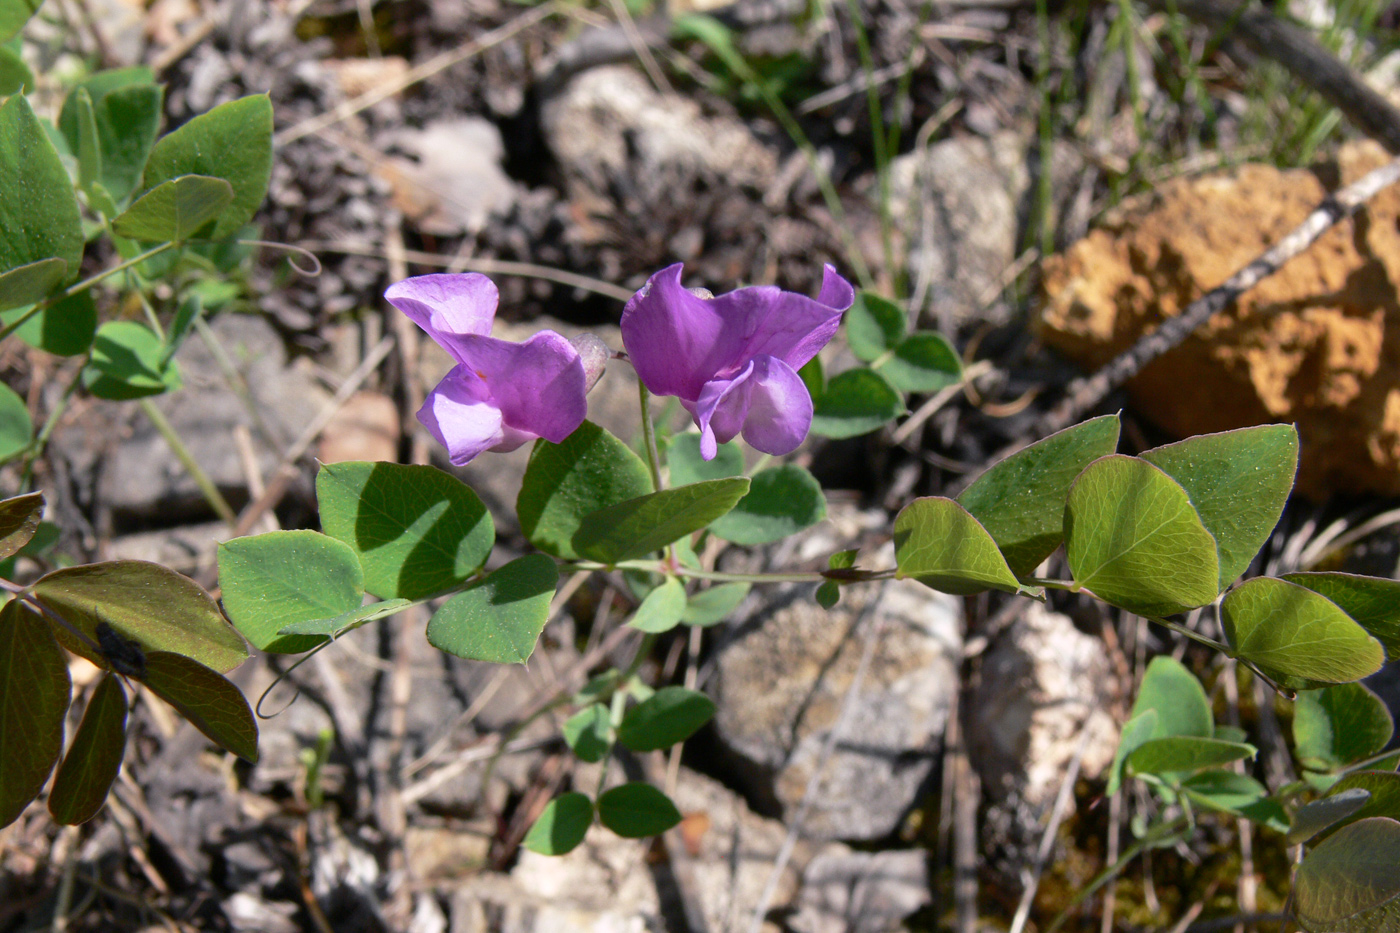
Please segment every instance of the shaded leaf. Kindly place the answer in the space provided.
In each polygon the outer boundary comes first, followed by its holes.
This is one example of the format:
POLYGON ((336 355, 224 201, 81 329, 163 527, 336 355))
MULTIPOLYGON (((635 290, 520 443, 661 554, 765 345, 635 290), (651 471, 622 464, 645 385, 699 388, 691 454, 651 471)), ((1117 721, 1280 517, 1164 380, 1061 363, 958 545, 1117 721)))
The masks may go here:
POLYGON ((719 623, 729 616, 751 589, 751 584, 744 582, 717 584, 689 595, 681 621, 686 624, 705 627, 719 623))
POLYGON ((819 396, 814 396, 814 413, 811 425, 811 433, 830 438, 848 438, 872 432, 906 412, 905 404, 899 392, 884 378, 870 369, 857 368, 844 371, 831 379, 819 396))
MULTIPOLYGON (((7 96, 35 86, 35 79, 33 73, 19 54, 7 47, 0 47, 0 96, 7 96)), ((0 0, 1 6, 14 0, 0 0)))
POLYGON ((1279 520, 1291 490, 1298 459, 1298 435, 1292 425, 1265 425, 1194 437, 1142 453, 1140 457, 1163 470, 1185 489, 1191 502, 1217 544, 1220 590, 1238 578, 1247 568, 1279 520))
POLYGON ((172 706, 197 729, 218 746, 252 763, 258 761, 258 731, 247 701, 239 690, 225 677, 190 657, 166 651, 151 651, 146 656, 145 685, 163 700, 172 706))
POLYGON ((686 596, 683 585, 679 579, 668 576, 662 583, 651 590, 642 601, 628 625, 643 632, 658 633, 667 631, 679 625, 686 606, 686 596))
POLYGON ((272 165, 273 109, 267 94, 259 94, 241 98, 218 106, 194 118, 156 142, 147 160, 142 180, 142 191, 148 191, 169 180, 185 175, 202 175, 225 179, 233 189, 233 202, 222 211, 208 238, 218 240, 232 235, 251 219, 266 194, 272 165))
MULTIPOLYGON (((22 340, 34 347, 59 356, 71 356, 84 354, 92 347, 97 329, 97 309, 90 290, 85 290, 57 300, 28 318, 14 333, 22 340)), ((30 311, 28 306, 0 312, 0 324, 7 326, 30 311)), ((5 294, 4 277, 0 277, 0 294, 5 294)))
POLYGON ((0 274, 0 310, 24 309, 46 298, 58 288, 67 279, 68 263, 62 258, 48 258, 25 263, 0 274))
POLYGON ((1254 778, 1231 771, 1211 770, 1193 775, 1180 783, 1181 790, 1198 806, 1222 812, 1234 813, 1279 832, 1286 832, 1289 824, 1286 812, 1277 801, 1269 799, 1267 788, 1254 778))
POLYGON ((33 538, 39 527, 45 504, 44 494, 38 492, 7 498, 0 502, 0 559, 6 558, 18 552, 33 538))
POLYGON ((584 794, 577 792, 568 792, 550 801, 532 826, 522 843, 525 848, 544 855, 556 856, 566 854, 582 842, 593 820, 594 812, 593 801, 584 794))
POLYGON ((105 802, 109 789, 117 777, 124 755, 128 706, 125 692, 118 677, 109 673, 103 676, 88 703, 80 725, 56 774, 48 799, 48 810, 57 823, 72 825, 83 823, 95 816, 105 802))
POLYGON ((174 361, 165 359, 164 344, 157 335, 144 325, 133 321, 111 321, 101 326, 96 334, 89 363, 83 372, 83 385, 95 397, 113 400, 126 400, 161 394, 178 389, 181 384, 178 367, 174 361))
POLYGON ((1279 579, 1260 577, 1245 582, 1227 594, 1221 605, 1221 619, 1226 638, 1239 657, 1257 665, 1260 670, 1284 686, 1299 689, 1358 680, 1378 670, 1385 659, 1381 645, 1331 601, 1302 586, 1279 579))
POLYGON ((676 436, 671 440, 666 452, 666 462, 669 472, 670 486, 677 487, 702 481, 741 475, 744 470, 744 457, 740 445, 734 440, 717 446, 716 456, 707 462, 700 454, 700 434, 688 433, 676 436))
POLYGON ((1392 659, 1400 658, 1400 581, 1338 572, 1307 572, 1282 575, 1283 579, 1314 591, 1334 602, 1369 633, 1381 642, 1392 659))
POLYGON ((1124 724, 1114 759, 1110 768, 1107 784, 1107 793, 1112 794, 1117 792, 1121 786, 1126 768, 1127 759, 1132 752, 1151 739, 1158 728, 1158 713, 1154 708, 1133 716, 1124 724))
POLYGON ((1214 538, 1206 531, 1182 487, 1158 468, 1140 459, 1111 454, 1094 462, 1078 476, 1066 497, 1065 534, 1068 562, 1077 583, 1110 604, 1149 617, 1166 616, 1211 603, 1218 593, 1218 563, 1214 538))
POLYGON ((1400 820, 1400 774, 1392 771, 1366 770, 1349 773, 1336 781, 1322 799, 1326 800, 1347 794, 1354 789, 1364 790, 1370 795, 1363 805, 1347 816, 1320 831, 1319 836, 1325 836, 1355 820, 1374 817, 1383 817, 1400 820))
POLYGON ((532 554, 514 560, 470 585, 449 600, 434 614, 427 627, 427 639, 434 647, 460 657, 496 663, 524 663, 531 655, 545 623, 558 580, 558 570, 554 561, 544 555, 532 554))
POLYGON ((33 438, 33 425, 25 401, 6 385, 0 383, 0 462, 15 456, 28 448, 33 438))
POLYGON ((494 522, 475 491, 451 476, 433 467, 379 462, 344 462, 322 465, 316 481, 320 518, 326 533, 350 546, 363 566, 365 590, 381 598, 419 599, 460 585, 484 564, 495 543, 494 522))
POLYGON ((1257 751, 1252 745, 1202 737, 1178 735, 1151 739, 1136 748, 1126 759, 1131 772, 1142 774, 1167 774, 1198 771, 1207 768, 1212 768, 1246 758, 1253 758, 1257 751))
POLYGON ((1299 807, 1295 814, 1285 840, 1288 845, 1295 845, 1306 841, 1326 829, 1353 815, 1371 799, 1371 792, 1363 787, 1352 787, 1299 807))
POLYGON ((1400 859, 1400 822, 1384 818, 1370 818, 1347 826, 1313 849, 1298 868, 1294 882, 1294 912, 1299 925, 1312 933, 1393 933, 1400 929, 1400 859))
POLYGON ((956 384, 962 379, 962 365, 960 357, 946 338, 936 332, 915 332, 900 342, 890 355, 875 364, 873 369, 898 390, 906 392, 932 393, 956 384))
POLYGON ((714 702, 705 694, 679 686, 669 686, 656 691, 652 696, 628 711, 618 729, 618 740, 633 751, 642 752, 666 749, 686 739, 713 717, 716 708, 714 702))
POLYGON ((113 221, 113 231, 120 236, 138 240, 182 243, 214 220, 233 202, 233 187, 225 179, 199 175, 183 175, 160 184, 146 192, 113 221))
POLYGON ((1178 661, 1166 654, 1151 659, 1143 677, 1130 717, 1135 718, 1150 710, 1156 711, 1157 718, 1148 738, 1156 738, 1179 735, 1209 738, 1216 737, 1210 703, 1200 681, 1178 661))
POLYGON ((826 503, 820 484, 810 472, 797 465, 787 464, 757 472, 752 476, 749 492, 734 506, 733 510, 714 521, 709 527, 714 535, 734 543, 752 546, 777 541, 812 525, 826 517, 826 503))
POLYGON ((957 501, 982 524, 998 545, 1013 573, 1028 575, 1057 548, 1063 539, 1065 501, 1075 478, 1093 461, 1113 453, 1117 446, 1120 422, 1117 415, 1107 415, 1067 428, 1013 454, 991 467, 957 497, 957 501))
POLYGON ((283 628, 299 622, 328 619, 360 608, 364 596, 363 573, 353 550, 341 541, 310 530, 290 530, 238 538, 218 545, 219 583, 225 610, 238 631, 260 650, 276 653, 300 653, 311 649, 327 640, 321 635, 282 635, 283 628))
POLYGON ((814 594, 814 598, 818 605, 824 609, 830 610, 839 602, 840 594, 840 587, 835 581, 825 580, 818 587, 814 594))
POLYGON ((1376 755, 1386 747, 1394 731, 1394 723, 1385 703, 1361 683, 1343 683, 1317 690, 1300 692, 1295 703, 1293 726, 1296 756, 1303 766, 1318 771, 1332 770, 1376 755))
POLYGON ((908 324, 906 312, 895 303, 872 292, 859 291, 843 319, 852 353, 863 362, 872 362, 897 345, 904 337, 908 324))
POLYGON ((40 792, 63 749, 64 723, 72 692, 66 657, 55 640, 47 622, 13 598, 0 609, 0 749, 5 750, 0 756, 0 827, 10 825, 40 792))
POLYGON ((287 625, 278 631, 283 635, 316 635, 334 638, 365 623, 394 615, 412 605, 413 601, 401 598, 375 602, 346 611, 333 617, 305 620, 287 625))
MULTIPOLYGON (((105 622, 122 637, 136 642, 145 652, 166 651, 185 655, 220 672, 230 670, 248 657, 245 643, 234 628, 227 622, 207 593, 194 581, 162 566, 142 561, 111 561, 60 569, 44 576, 33 585, 34 594, 49 608, 95 642, 98 624, 105 622)), ((54 630, 64 647, 102 667, 109 665, 87 645, 73 637, 64 628, 54 630)))
POLYGON ((0 0, 0 42, 8 42, 13 36, 17 34, 42 3, 42 0, 0 0))
POLYGON ((124 199, 136 187, 157 135, 163 108, 163 89, 154 83, 152 70, 145 66, 100 71, 84 81, 69 94, 59 115, 58 126, 73 152, 79 150, 79 116, 77 110, 77 93, 84 90, 90 98, 101 155, 101 186, 116 200, 124 199))
POLYGON ((580 555, 609 565, 646 555, 704 527, 728 512, 749 491, 750 481, 742 476, 706 481, 642 496, 613 505, 583 517, 572 539, 573 549, 580 555))
POLYGON ((674 803, 662 791, 646 783, 632 782, 608 790, 598 798, 598 811, 601 822, 619 836, 627 838, 638 838, 660 834, 678 824, 682 818, 674 803))
MULTIPOLYGON (((66 264, 63 281, 76 277, 83 256, 84 238, 76 195, 56 149, 23 94, 13 94, 0 107, 0 274, 45 259, 60 259, 66 264)), ((34 302, 31 294, 15 302, 0 292, 0 309, 34 302)))
POLYGON ((992 538, 976 519, 954 500, 941 497, 927 497, 914 500, 899 513, 893 526, 898 578, 911 577, 934 589, 958 595, 969 595, 993 588, 1016 593, 1021 585, 1006 563, 992 538))
POLYGON ((592 763, 599 761, 606 756, 611 748, 611 722, 609 708, 599 703, 593 703, 566 719, 561 730, 565 742, 580 760, 592 763))
POLYGON ((649 468, 627 445, 594 423, 586 421, 562 443, 557 445, 542 439, 535 442, 516 504, 521 528, 532 544, 546 552, 567 559, 578 559, 572 540, 584 516, 652 491, 649 468))

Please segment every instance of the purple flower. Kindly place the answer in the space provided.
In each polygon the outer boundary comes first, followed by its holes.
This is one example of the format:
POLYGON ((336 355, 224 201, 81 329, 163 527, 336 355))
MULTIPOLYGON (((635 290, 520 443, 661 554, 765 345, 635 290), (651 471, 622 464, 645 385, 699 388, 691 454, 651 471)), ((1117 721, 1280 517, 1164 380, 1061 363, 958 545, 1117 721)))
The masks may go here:
POLYGON ((431 392, 416 417, 448 451, 452 464, 462 466, 485 450, 510 451, 539 436, 558 444, 579 427, 586 415, 585 371, 578 352, 561 334, 545 330, 518 344, 489 337, 498 299, 496 286, 481 273, 424 275, 400 281, 386 289, 385 298, 417 324, 458 363, 431 392))
POLYGON ((813 411, 811 396, 797 373, 836 333, 842 314, 855 300, 852 286, 827 264, 820 292, 816 300, 771 286, 746 287, 711 299, 698 296, 681 286, 682 263, 656 272, 627 303, 621 321, 622 340, 639 378, 652 394, 677 396, 702 432, 700 453, 707 460, 716 456, 717 446, 739 434, 756 450, 775 455, 788 454, 802 442, 810 427, 813 411))

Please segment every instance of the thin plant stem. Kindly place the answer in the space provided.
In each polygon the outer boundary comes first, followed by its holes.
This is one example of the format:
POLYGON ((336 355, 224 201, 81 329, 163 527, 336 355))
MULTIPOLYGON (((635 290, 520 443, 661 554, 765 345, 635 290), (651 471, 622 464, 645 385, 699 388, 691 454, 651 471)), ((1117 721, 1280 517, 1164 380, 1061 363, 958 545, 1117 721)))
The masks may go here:
POLYGON ((140 404, 143 411, 165 440, 200 490, 201 494, 222 520, 232 528, 237 526, 238 516, 209 477, 193 457, 173 426, 149 399, 141 399, 140 404))
POLYGON ((0 330, 0 341, 2 341, 30 319, 56 302, 84 291, 106 278, 124 271, 168 250, 176 245, 172 242, 167 242, 100 272, 87 279, 75 284, 57 295, 36 304, 27 312, 0 330))
POLYGON ((1125 850, 1116 862, 1106 868, 1085 887, 1078 892, 1053 920, 1044 933, 1055 933, 1064 924, 1070 913, 1106 883, 1118 875, 1126 865, 1144 851, 1177 835, 1188 825, 1188 820, 1184 816, 1150 829, 1139 839, 1125 850))
POLYGON ((862 12, 858 0, 847 0, 862 68, 866 76, 866 93, 879 194, 879 207, 882 247, 886 269, 892 274, 895 268, 891 183, 889 167, 889 151, 878 87, 875 78, 875 67, 867 33, 862 23, 862 12))
POLYGON ((1234 650, 1229 646, 1194 631, 1186 626, 1157 617, 1145 616, 1150 622, 1163 626, 1211 648, 1231 658, 1237 658, 1234 650))
POLYGON ((664 488, 661 475, 659 455, 656 441, 655 430, 650 409, 650 394, 644 383, 638 378, 638 385, 641 419, 645 449, 653 485, 654 492, 660 492, 664 488))

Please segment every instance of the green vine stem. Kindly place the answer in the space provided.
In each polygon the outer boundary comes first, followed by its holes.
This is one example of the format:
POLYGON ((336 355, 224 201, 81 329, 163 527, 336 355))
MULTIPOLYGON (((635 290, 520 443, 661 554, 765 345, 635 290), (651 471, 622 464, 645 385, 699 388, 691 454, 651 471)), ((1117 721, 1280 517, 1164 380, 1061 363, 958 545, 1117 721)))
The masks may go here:
POLYGON ((149 399, 141 399, 140 404, 143 411, 157 429, 198 487, 204 498, 223 521, 231 527, 236 527, 238 520, 237 514, 218 490, 214 483, 195 460, 173 426, 149 399))
POLYGON ((641 414, 641 420, 646 454, 653 484, 653 490, 658 493, 664 489, 661 475, 659 455, 656 441, 655 430, 650 409, 650 393, 639 377, 638 382, 639 399, 641 414))

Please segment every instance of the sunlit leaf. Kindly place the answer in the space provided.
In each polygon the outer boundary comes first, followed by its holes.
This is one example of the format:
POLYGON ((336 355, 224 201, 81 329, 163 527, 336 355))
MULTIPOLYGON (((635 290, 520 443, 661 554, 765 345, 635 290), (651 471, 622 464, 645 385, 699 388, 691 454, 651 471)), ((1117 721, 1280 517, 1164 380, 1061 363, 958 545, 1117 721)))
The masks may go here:
POLYGON ((959 595, 968 595, 991 589, 1017 592, 1021 586, 1003 558, 993 539, 975 518, 954 500, 940 497, 927 497, 914 500, 899 513, 893 526, 898 578, 911 577, 937 590, 959 595))
POLYGON ((731 510, 750 489, 748 478, 736 477, 706 481, 646 495, 610 506, 583 517, 572 539, 573 548, 579 555, 607 564, 641 557, 704 527, 731 510))
POLYGON ((290 530, 238 538, 218 545, 219 581, 223 603, 230 619, 247 640, 262 650, 275 653, 301 653, 325 641, 324 636, 280 634, 284 628, 298 622, 327 619, 360 608, 364 594, 363 573, 352 548, 338 540, 310 530, 290 530))
POLYGON ((44 494, 36 492, 6 499, 0 502, 0 559, 6 558, 16 553, 33 538, 39 527, 45 505, 44 494))
POLYGON ((819 396, 814 397, 814 413, 811 425, 811 432, 820 436, 839 439, 870 433, 906 412, 905 404, 899 392, 884 378, 870 369, 856 368, 840 373, 831 379, 819 396))
POLYGON ((1284 574, 1283 579, 1314 591, 1334 602, 1367 632, 1380 641, 1392 659, 1400 658, 1400 581, 1339 572, 1309 572, 1284 574))
POLYGON ((120 236, 138 240, 182 243, 213 221, 233 202, 233 187, 225 179, 199 175, 183 175, 161 183, 146 192, 113 221, 113 231, 120 236))
POLYGON ((679 625, 686 607, 686 596, 683 585, 679 579, 668 576, 663 582, 648 593, 629 622, 629 626, 641 631, 655 634, 667 631, 679 625))
MULTIPOLYGON (((0 274, 41 260, 56 259, 65 262, 64 280, 72 280, 78 273, 84 247, 84 238, 76 195, 58 153, 23 94, 12 94, 0 107, 0 274)), ((34 302, 32 281, 22 295, 0 293, 0 309, 34 302)), ((4 16, 0 14, 0 32, 4 16)))

